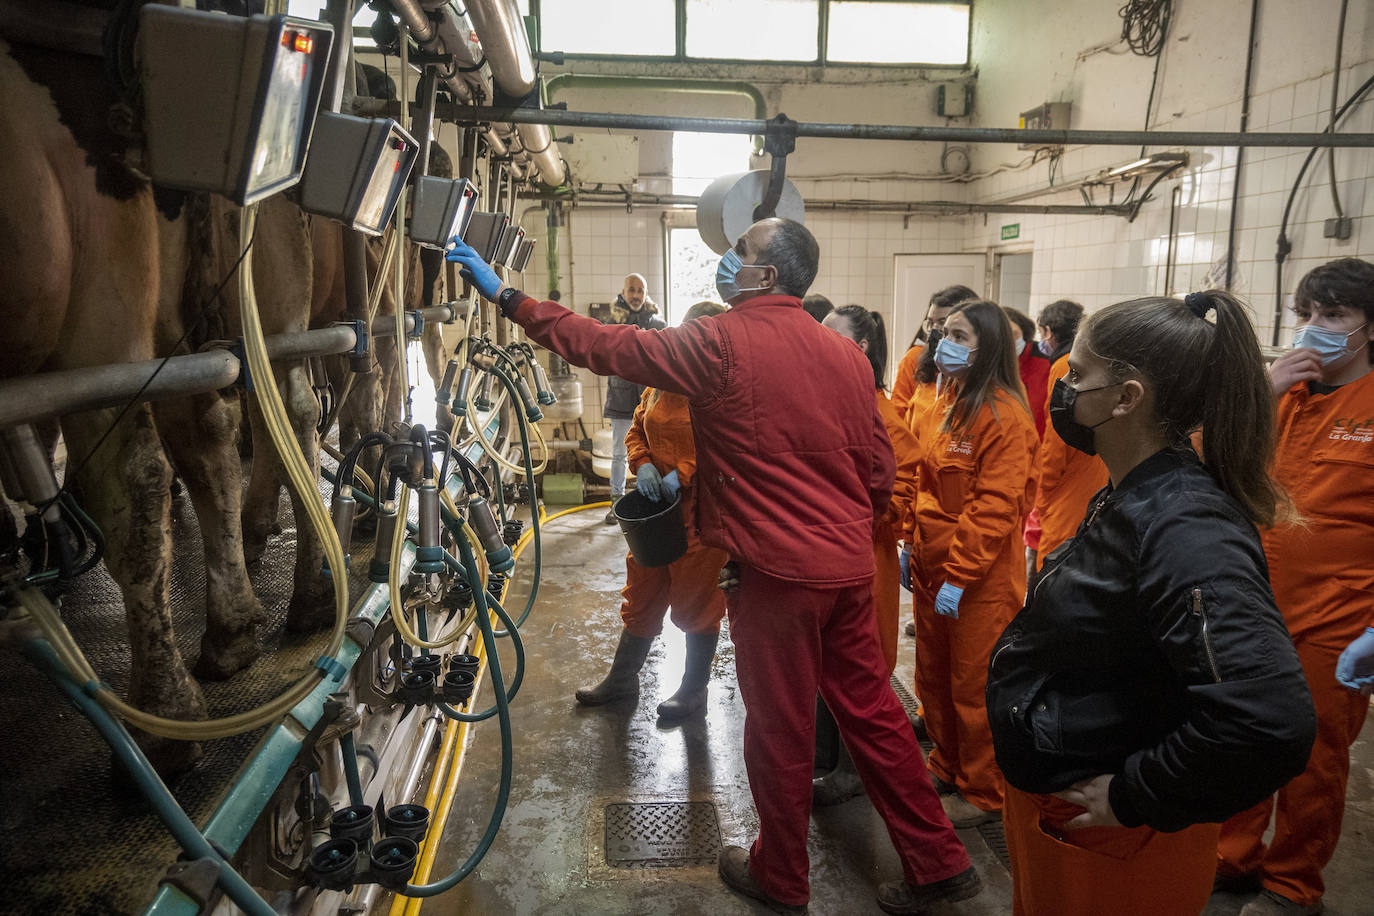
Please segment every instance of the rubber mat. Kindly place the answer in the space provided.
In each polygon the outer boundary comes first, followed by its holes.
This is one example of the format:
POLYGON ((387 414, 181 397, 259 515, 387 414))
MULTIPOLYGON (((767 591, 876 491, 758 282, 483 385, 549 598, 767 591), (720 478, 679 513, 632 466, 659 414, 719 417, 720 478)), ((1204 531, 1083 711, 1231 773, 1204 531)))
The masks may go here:
MULTIPOLYGON (((14 654, 5 654, 0 671, 0 826, 7 841, 0 843, 0 871, 5 887, 0 913, 41 913, 53 916, 139 913, 152 901, 160 878, 180 850, 139 795, 113 778, 110 752, 88 721, 69 705, 47 678, 14 654)), ((328 632, 302 638, 286 635, 282 628, 291 591, 296 534, 289 499, 281 494, 281 533, 272 536, 264 559, 249 573, 270 621, 262 630, 265 652, 249 669, 224 682, 202 684, 211 717, 250 709, 278 695, 305 672, 324 647, 328 632)), ((102 566, 81 578, 61 597, 62 616, 99 675, 121 695, 128 681, 129 661, 122 604, 119 591, 102 566)), ((205 585, 201 542, 190 499, 184 493, 173 500, 172 518, 175 559, 172 565, 171 597, 177 645, 188 665, 194 664, 202 634, 205 585)), ((196 823, 203 823, 214 810, 264 731, 203 743, 204 754, 194 767, 169 785, 174 795, 196 823)), ((352 591, 354 598, 364 589, 372 545, 354 540, 352 591)))

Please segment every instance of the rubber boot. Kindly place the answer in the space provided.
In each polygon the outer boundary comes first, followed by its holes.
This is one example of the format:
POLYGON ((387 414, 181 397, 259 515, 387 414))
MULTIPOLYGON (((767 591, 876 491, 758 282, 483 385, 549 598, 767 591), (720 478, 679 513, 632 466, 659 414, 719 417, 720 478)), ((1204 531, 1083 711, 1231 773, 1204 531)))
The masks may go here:
POLYGON ((653 641, 652 637, 635 636, 622 629, 612 666, 606 677, 597 685, 578 689, 574 694, 578 703, 588 706, 602 705, 619 698, 638 694, 639 687, 639 673, 644 664, 653 641))
POLYGON ((681 720, 699 711, 705 706, 711 666, 714 659, 719 637, 719 629, 705 633, 686 633, 686 655, 684 676, 676 693, 656 707, 660 719, 668 721, 681 720))
POLYGON ((829 773, 821 777, 813 779, 813 805, 820 807, 827 807, 839 804, 864 794, 864 787, 846 747, 841 741, 838 765, 829 773))

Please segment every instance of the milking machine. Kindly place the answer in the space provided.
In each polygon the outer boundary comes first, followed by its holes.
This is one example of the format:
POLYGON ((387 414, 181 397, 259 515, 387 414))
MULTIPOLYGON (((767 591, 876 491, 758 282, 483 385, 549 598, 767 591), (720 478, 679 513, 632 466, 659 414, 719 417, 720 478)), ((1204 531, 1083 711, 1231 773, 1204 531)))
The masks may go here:
MULTIPOLYGON (((350 354, 355 372, 368 369, 379 329, 372 322, 384 280, 368 291, 367 321, 266 339, 257 311, 252 271, 258 200, 294 185, 301 208, 384 240, 379 278, 394 272, 397 310, 395 329, 403 386, 407 339, 417 339, 429 310, 405 312, 400 250, 405 240, 436 249, 466 237, 506 269, 523 270, 536 243, 505 214, 498 180, 482 190, 473 179, 418 178, 408 227, 403 216, 406 182, 428 139, 428 123, 419 141, 392 119, 356 117, 339 111, 331 26, 284 16, 233 17, 153 4, 141 11, 140 71, 148 174, 161 186, 217 193, 243 206, 238 283, 243 338, 235 351, 162 359, 154 370, 187 391, 212 391, 237 377, 257 401, 290 482, 324 548, 323 572, 332 584, 336 617, 323 650, 306 675, 260 708, 206 721, 171 721, 131 707, 105 685, 54 607, 46 588, 89 571, 101 558, 101 532, 54 476, 47 450, 30 424, 0 428, 0 482, 29 518, 28 563, 4 563, 0 621, 25 654, 94 725, 185 852, 168 870, 148 913, 184 914, 222 908, 221 895, 249 914, 370 909, 383 889, 395 893, 394 913, 450 889, 470 874, 494 842, 509 798, 513 768, 510 708, 525 677, 525 647, 520 633, 538 597, 543 512, 533 487, 549 456, 538 422, 556 397, 532 346, 493 335, 476 301, 446 303, 445 319, 462 323, 461 343, 435 395, 438 407, 451 407, 456 423, 448 433, 411 422, 368 432, 323 471, 335 488, 327 508, 294 435, 274 379, 271 358, 350 354), (195 825, 151 767, 126 726, 169 739, 203 741, 268 728, 207 823, 195 825), (471 727, 495 718, 502 748, 498 791, 486 828, 468 856, 445 876, 432 874, 471 727), (534 551, 529 593, 518 614, 504 606, 518 560, 532 542, 534 551), (365 569, 352 563, 356 521, 363 510, 375 518, 375 549, 365 569), (487 671, 495 702, 480 710, 471 707, 487 671), (522 489, 529 501, 528 529, 513 504, 522 489), (499 640, 509 640, 513 672, 504 673, 499 640), (432 760, 431 780, 421 805, 414 802, 432 760), (350 577, 364 589, 350 604, 350 577)), ((146 368, 126 367, 115 386, 108 374, 45 380, 54 387, 100 389, 103 405, 132 403, 150 388, 146 368)), ((440 29, 436 38, 417 39, 431 55, 471 29, 440 29)), ((518 162, 504 162, 513 213, 518 162)), ((509 156, 498 133, 482 132, 494 155, 509 156)), ((492 74, 486 68, 462 80, 483 79, 489 97, 492 74)), ((330 421, 347 395, 347 383, 325 416, 330 421)))

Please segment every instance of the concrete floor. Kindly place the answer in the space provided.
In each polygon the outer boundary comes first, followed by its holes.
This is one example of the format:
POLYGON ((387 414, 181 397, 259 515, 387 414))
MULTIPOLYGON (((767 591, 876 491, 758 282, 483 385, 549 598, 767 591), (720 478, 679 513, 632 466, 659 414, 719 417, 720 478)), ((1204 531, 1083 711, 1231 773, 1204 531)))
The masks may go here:
MULTIPOLYGON (((603 511, 590 510, 556 521, 545 534, 546 558, 538 606, 523 630, 528 651, 527 679, 513 706, 515 771, 510 805, 495 844, 475 872, 454 890, 424 904, 425 914, 746 914, 766 911, 723 886, 713 867, 637 869, 607 867, 601 847, 605 805, 628 801, 710 801, 717 807, 723 843, 748 845, 757 828, 740 752, 743 707, 735 686, 733 648, 723 637, 715 666, 707 715, 678 728, 658 728, 654 706, 676 689, 683 663, 683 636, 669 625, 645 666, 640 699, 597 709, 580 709, 573 700, 574 688, 599 680, 608 666, 620 628, 618 591, 622 585, 624 542, 617 528, 602 525, 603 511)), ((810 837, 813 915, 880 913, 872 896, 878 883, 900 877, 900 868, 880 821, 866 799, 814 812, 810 837)), ((1374 725, 1356 746, 1343 840, 1328 871, 1327 912, 1335 916, 1374 913, 1374 725)), ((466 858, 487 825, 499 770, 499 743, 494 722, 477 728, 434 875, 441 876, 466 858)), ((959 832, 984 880, 984 892, 970 901, 930 909, 931 914, 1010 914, 1010 876, 975 830, 959 832)), ((913 642, 904 636, 897 675, 910 684, 913 642)), ((508 606, 522 608, 527 588, 517 578, 508 606)), ((514 657, 502 654, 509 672, 514 657)))

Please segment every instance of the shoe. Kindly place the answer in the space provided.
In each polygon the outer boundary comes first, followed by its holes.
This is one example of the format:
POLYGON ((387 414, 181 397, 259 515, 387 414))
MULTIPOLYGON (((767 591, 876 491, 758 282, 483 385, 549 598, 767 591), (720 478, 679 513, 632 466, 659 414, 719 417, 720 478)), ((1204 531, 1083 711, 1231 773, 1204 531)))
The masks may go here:
POLYGON ((806 914, 808 910, 807 904, 795 905, 786 904, 772 898, 754 879, 749 868, 749 851, 740 846, 727 846, 720 855, 718 862, 718 873, 726 885, 737 892, 762 902, 773 912, 785 914, 806 914))
POLYGON ((648 655, 653 639, 633 635, 623 630, 616 651, 611 669, 603 680, 597 685, 578 689, 574 694, 578 703, 588 706, 600 706, 619 698, 637 695, 639 690, 639 673, 648 655))
POLYGON ((609 525, 613 525, 618 524, 613 508, 608 511, 603 520, 604 524, 609 525))
POLYGON ((813 779, 813 805, 817 807, 830 807, 863 795, 865 791, 862 781, 845 746, 841 741, 839 759, 835 768, 824 776, 813 779))
POLYGON ((1238 916, 1244 906, 1257 896, 1262 888, 1260 877, 1257 873, 1239 874, 1230 874, 1219 869, 1214 878, 1213 890, 1199 916, 1238 916))
POLYGON ((882 883, 878 888, 877 899, 879 907, 885 912, 891 914, 921 914, 932 904, 943 901, 957 901, 971 898, 982 890, 981 880, 974 867, 970 867, 964 871, 950 878, 929 884, 913 885, 903 881, 882 883))
POLYGON ((940 796, 940 800, 946 814, 955 828, 960 829, 975 827, 981 824, 997 820, 1001 817, 1000 811, 987 811, 977 807, 969 802, 956 792, 940 796))
POLYGON ((706 633, 686 633, 686 653, 684 675, 678 690, 668 699, 658 705, 657 712, 660 719, 669 722, 673 722, 684 719, 704 709, 706 703, 711 667, 715 657, 719 634, 719 629, 706 633))
POLYGON ((914 733, 918 740, 929 738, 927 726, 923 716, 918 713, 910 719, 914 733))
POLYGON ((1320 900, 1313 904, 1301 904, 1271 890, 1265 889, 1240 909, 1240 916, 1314 916, 1323 912, 1324 907, 1320 900))
POLYGON ((915 638, 916 632, 915 624, 914 620, 907 622, 904 628, 904 632, 906 636, 915 638))

